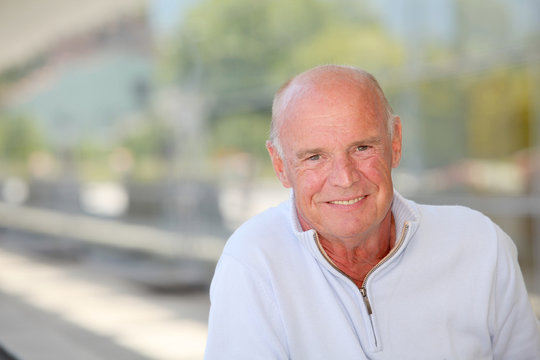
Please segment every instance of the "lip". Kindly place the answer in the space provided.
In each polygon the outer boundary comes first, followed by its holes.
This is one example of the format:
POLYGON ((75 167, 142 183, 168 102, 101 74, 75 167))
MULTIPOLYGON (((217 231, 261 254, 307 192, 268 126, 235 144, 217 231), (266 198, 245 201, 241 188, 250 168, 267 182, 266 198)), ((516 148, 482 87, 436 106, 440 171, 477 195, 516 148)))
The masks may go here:
POLYGON ((328 201, 329 204, 333 205, 350 206, 356 204, 362 200, 366 198, 367 194, 363 196, 357 197, 349 199, 340 200, 336 200, 328 201))

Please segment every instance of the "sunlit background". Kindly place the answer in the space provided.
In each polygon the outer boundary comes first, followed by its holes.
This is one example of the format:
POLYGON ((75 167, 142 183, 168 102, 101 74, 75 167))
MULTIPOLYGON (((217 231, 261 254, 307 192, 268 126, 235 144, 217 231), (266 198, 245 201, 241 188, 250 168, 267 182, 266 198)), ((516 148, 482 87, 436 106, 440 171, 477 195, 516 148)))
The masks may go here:
POLYGON ((436 204, 464 204, 486 213, 514 238, 530 294, 540 293, 540 3, 535 0, 294 0, 97 0, 85 2, 62 0, 0 0, 0 286, 1 302, 34 310, 16 318, 12 311, 0 311, 0 343, 26 360, 37 354, 70 354, 82 360, 81 348, 90 359, 202 359, 208 307, 207 290, 216 260, 227 237, 243 220, 289 197, 275 178, 265 148, 273 93, 290 76, 321 63, 352 64, 375 74, 404 126, 404 159, 394 175, 396 190, 417 201, 436 204), (42 313, 53 316, 55 341, 39 335, 25 337, 24 318, 51 330, 42 313), (76 340, 64 338, 66 333, 73 334, 71 326, 84 332, 76 340))

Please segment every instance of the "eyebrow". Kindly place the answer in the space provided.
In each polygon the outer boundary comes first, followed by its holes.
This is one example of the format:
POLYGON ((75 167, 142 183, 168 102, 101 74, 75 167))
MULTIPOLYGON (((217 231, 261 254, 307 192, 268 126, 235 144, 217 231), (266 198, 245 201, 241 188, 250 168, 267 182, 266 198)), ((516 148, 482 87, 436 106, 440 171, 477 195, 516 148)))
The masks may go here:
POLYGON ((382 143, 382 138, 379 136, 373 136, 357 141, 355 141, 348 146, 350 147, 364 145, 378 145, 382 143))
MULTIPOLYGON (((347 147, 348 148, 364 145, 378 145, 382 143, 382 140, 380 136, 372 136, 367 138, 350 143, 347 147)), ((304 159, 309 155, 324 153, 326 151, 322 148, 315 148, 311 149, 300 150, 296 154, 296 158, 300 159, 304 159)))
POLYGON ((315 149, 310 149, 302 150, 296 153, 296 157, 299 159, 302 159, 310 155, 316 154, 324 152, 325 151, 321 148, 313 148, 315 149))

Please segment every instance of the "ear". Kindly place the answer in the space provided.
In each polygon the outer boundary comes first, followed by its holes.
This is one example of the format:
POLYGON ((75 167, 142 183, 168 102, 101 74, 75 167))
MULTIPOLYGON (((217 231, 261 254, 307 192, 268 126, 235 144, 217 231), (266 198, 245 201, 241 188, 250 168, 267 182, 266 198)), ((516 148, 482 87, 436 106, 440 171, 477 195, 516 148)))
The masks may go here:
POLYGON ((402 153, 402 127, 400 117, 396 116, 393 123, 394 129, 393 127, 392 150, 392 167, 395 168, 399 165, 402 153))
POLYGON ((292 186, 285 171, 285 166, 284 161, 279 154, 277 150, 270 141, 266 141, 266 147, 269 153, 272 163, 275 172, 279 180, 284 187, 288 188, 292 187, 292 186))

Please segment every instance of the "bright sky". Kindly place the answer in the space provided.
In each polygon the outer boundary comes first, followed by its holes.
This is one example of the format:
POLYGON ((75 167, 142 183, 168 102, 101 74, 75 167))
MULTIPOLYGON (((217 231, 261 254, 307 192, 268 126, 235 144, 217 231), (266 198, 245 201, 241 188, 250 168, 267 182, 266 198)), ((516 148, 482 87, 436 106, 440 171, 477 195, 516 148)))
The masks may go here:
POLYGON ((197 0, 151 0, 149 12, 151 26, 158 35, 163 35, 173 30, 177 25, 181 17, 181 12, 188 6, 197 2, 197 0))

